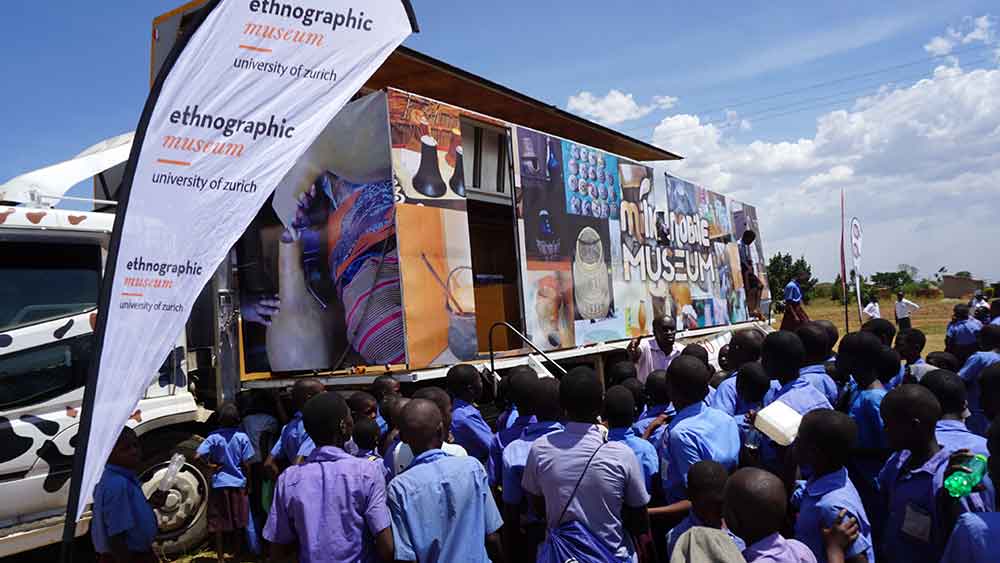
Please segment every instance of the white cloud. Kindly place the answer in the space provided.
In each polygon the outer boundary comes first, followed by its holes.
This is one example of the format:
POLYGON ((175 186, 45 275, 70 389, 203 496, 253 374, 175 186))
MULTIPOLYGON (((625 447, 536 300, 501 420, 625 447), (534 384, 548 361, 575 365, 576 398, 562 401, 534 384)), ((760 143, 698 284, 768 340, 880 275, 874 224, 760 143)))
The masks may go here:
POLYGON ((924 46, 925 51, 935 56, 941 56, 949 54, 952 50, 954 46, 954 42, 950 39, 940 36, 936 36, 924 46))
MULTIPOLYGON (((838 269, 840 187, 846 188, 848 216, 857 215, 866 227, 865 268, 871 271, 893 269, 900 263, 912 263, 928 274, 943 265, 995 279, 1000 278, 1000 263, 984 252, 984 241, 1000 239, 1000 225, 995 218, 995 201, 1000 189, 1000 69, 967 70, 955 65, 942 65, 929 78, 905 87, 884 87, 877 94, 858 99, 850 109, 831 111, 819 117, 812 137, 778 142, 735 142, 725 135, 731 129, 701 122, 697 116, 681 114, 665 117, 653 132, 653 142, 684 156, 686 160, 656 165, 758 207, 766 249, 805 255, 821 278, 832 278, 838 269)), ((963 30, 957 41, 991 27, 977 24, 978 18, 963 30)))
POLYGON ((948 27, 944 36, 935 36, 924 47, 925 51, 936 56, 949 55, 957 44, 967 45, 977 42, 992 46, 996 41, 996 19, 989 15, 985 15, 976 18, 966 17, 959 28, 948 27))
POLYGON ((628 94, 616 89, 611 89, 604 97, 599 97, 588 91, 583 91, 569 97, 566 108, 570 111, 607 125, 613 125, 643 117, 658 109, 668 109, 674 106, 678 99, 671 96, 654 96, 650 104, 646 105, 639 105, 635 100, 632 94, 628 94))

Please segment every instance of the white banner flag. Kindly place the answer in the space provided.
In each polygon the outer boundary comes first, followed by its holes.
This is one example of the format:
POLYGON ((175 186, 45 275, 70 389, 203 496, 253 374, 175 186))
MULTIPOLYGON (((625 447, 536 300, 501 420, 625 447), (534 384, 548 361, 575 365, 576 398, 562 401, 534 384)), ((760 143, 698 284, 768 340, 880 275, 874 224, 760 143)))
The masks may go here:
POLYGON ((164 68, 169 73, 154 86, 138 131, 126 178, 110 258, 113 275, 106 286, 98 329, 100 343, 99 369, 90 404, 91 423, 76 518, 86 506, 119 433, 182 330, 196 297, 274 189, 322 130, 414 28, 409 5, 400 0, 220 0, 185 44, 182 39, 164 68))
POLYGON ((863 306, 862 301, 861 290, 862 280, 860 267, 861 263, 863 232, 859 219, 854 216, 851 221, 851 247, 853 262, 853 268, 855 272, 855 286, 858 305, 859 317, 859 322, 863 322, 862 310, 863 306))

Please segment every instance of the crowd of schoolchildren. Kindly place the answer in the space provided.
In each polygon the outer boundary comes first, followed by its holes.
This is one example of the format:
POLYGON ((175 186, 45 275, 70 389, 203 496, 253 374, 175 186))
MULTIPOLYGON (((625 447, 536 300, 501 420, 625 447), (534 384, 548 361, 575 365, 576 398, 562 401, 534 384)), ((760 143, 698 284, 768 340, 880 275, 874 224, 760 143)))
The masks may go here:
MULTIPOLYGON (((1000 561, 1000 525, 992 479, 1000 476, 1000 424, 988 425, 1000 412, 1000 301, 993 301, 993 321, 984 325, 960 306, 948 328, 947 351, 924 354, 924 333, 877 318, 841 338, 833 324, 817 321, 766 334, 751 328, 735 332, 713 367, 701 345, 679 346, 667 319, 654 320, 654 338, 636 342, 601 374, 580 366, 559 378, 541 377, 527 367, 509 369, 500 384, 506 407, 491 426, 478 407, 484 380, 474 367, 460 363, 448 371, 445 388, 426 385, 403 397, 398 382, 387 375, 345 398, 312 379, 298 380, 291 391, 291 418, 265 394, 254 394, 241 411, 229 403, 218 409, 217 428, 202 444, 197 454, 212 470, 208 528, 216 534, 218 554, 239 549, 249 528, 259 531, 265 559, 316 562, 668 562, 695 561, 802 562, 881 561, 891 563, 1000 561), (802 416, 794 442, 782 447, 755 427, 757 412, 779 401, 802 416), (942 483, 955 472, 969 472, 975 454, 989 457, 988 473, 967 495, 952 497, 942 483)), ((163 503, 162 494, 146 500, 133 473, 139 458, 135 433, 124 430, 94 495, 93 542, 103 561, 151 561, 156 522, 150 506, 163 503)))

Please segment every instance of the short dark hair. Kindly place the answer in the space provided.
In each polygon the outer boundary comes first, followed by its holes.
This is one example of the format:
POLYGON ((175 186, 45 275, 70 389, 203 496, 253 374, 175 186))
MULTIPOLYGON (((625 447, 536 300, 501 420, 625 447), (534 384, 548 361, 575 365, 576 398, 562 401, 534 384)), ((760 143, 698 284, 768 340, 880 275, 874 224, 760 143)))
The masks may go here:
POLYGON ((805 355, 805 349, 801 340, 794 332, 783 330, 770 333, 765 337, 762 349, 762 363, 765 369, 772 378, 782 380, 796 378, 802 366, 805 355))
POLYGON ((236 404, 230 401, 226 401, 221 404, 218 410, 218 425, 221 427, 228 428, 240 426, 241 421, 240 414, 236 404))
POLYGON ((822 319, 815 321, 817 325, 822 326, 827 333, 828 341, 828 352, 832 354, 834 347, 840 339, 840 335, 839 330, 834 323, 828 320, 822 319))
POLYGON ((533 383, 530 399, 532 405, 532 409, 538 421, 556 421, 561 418, 560 381, 552 377, 542 377, 533 383))
POLYGON ((475 380, 480 377, 479 373, 473 365, 461 363, 453 366, 448 370, 446 377, 446 384, 452 393, 458 393, 470 386, 474 385, 475 380))
POLYGON ((1000 347, 1000 325, 985 325, 981 330, 979 334, 980 341, 985 349, 990 350, 1000 347))
POLYGON ((771 380, 759 362, 750 362, 741 366, 736 376, 737 393, 748 395, 743 399, 749 402, 757 402, 762 401, 771 385, 771 380))
POLYGON ((797 439, 809 442, 824 456, 839 467, 846 465, 850 459, 851 451, 857 442, 858 430, 857 425, 851 417, 844 413, 830 409, 817 409, 807 413, 801 420, 797 439))
POLYGON ((703 362, 695 357, 680 355, 669 363, 667 373, 668 383, 670 387, 673 401, 677 402, 683 400, 694 402, 704 399, 708 392, 708 381, 711 374, 703 362))
POLYGON ((608 423, 611 428, 627 428, 631 426, 634 421, 634 398, 629 390, 621 385, 616 385, 611 387, 606 391, 604 401, 604 415, 608 423))
POLYGON ((887 383, 900 373, 901 365, 901 356, 893 349, 886 346, 882 346, 878 353, 875 363, 875 375, 883 384, 887 383))
POLYGON ((707 495, 716 495, 720 501, 728 476, 728 472, 724 466, 714 460, 702 460, 692 465, 688 471, 687 480, 687 497, 692 498, 707 495))
POLYGON ((953 312, 956 317, 960 319, 967 319, 970 314, 970 307, 966 304, 961 303, 954 305, 953 312))
POLYGON ((634 363, 630 361, 619 361, 611 364, 605 371, 606 377, 606 383, 610 385, 615 385, 619 384, 624 380, 630 378, 635 378, 637 374, 636 368, 634 363))
POLYGON ((724 506, 727 514, 731 512, 734 516, 732 523, 727 517, 727 524, 733 525, 733 532, 747 538, 762 538, 772 533, 779 532, 784 524, 787 513, 787 494, 780 478, 767 471, 751 467, 738 469, 727 481, 724 490, 724 506))
POLYGON ((926 344, 926 335, 920 329, 914 328, 911 328, 900 331, 896 338, 897 345, 902 340, 911 345, 918 353, 922 351, 926 344))
POLYGON ((621 385, 628 389, 632 394, 637 410, 646 404, 643 384, 635 377, 625 379, 621 383, 621 385))
POLYGON ((704 365, 710 369, 713 369, 709 361, 709 355, 707 350, 702 346, 696 343, 692 343, 685 346, 682 350, 681 355, 691 356, 700 360, 704 365))
POLYGON ((378 403, 374 395, 364 391, 356 391, 349 396, 347 402, 351 410, 352 414, 360 413, 378 403))
POLYGON ((937 351, 927 354, 925 362, 940 369, 945 369, 956 373, 962 366, 957 357, 952 353, 944 351, 937 351))
POLYGON ((394 377, 388 374, 383 374, 375 378, 370 386, 371 394, 375 396, 377 400, 381 401, 387 395, 392 395, 397 383, 394 377))
POLYGON ((821 363, 828 357, 828 353, 830 346, 828 336, 826 330, 816 322, 807 322, 802 325, 796 330, 796 334, 802 342, 805 353, 804 362, 808 364, 821 363))
POLYGON ((875 334, 886 346, 891 346, 896 333, 896 329, 892 322, 886 319, 874 318, 865 322, 862 326, 861 330, 875 334))
POLYGON ((927 373, 921 378, 920 383, 931 391, 939 402, 944 414, 961 414, 966 408, 967 395, 964 382, 957 374, 947 370, 937 369, 927 373))
POLYGON ((538 380, 538 375, 536 371, 528 366, 517 366, 511 369, 507 378, 508 382, 507 391, 511 402, 519 407, 523 407, 526 400, 530 392, 530 388, 533 383, 538 380))
POLYGON ((760 358, 761 350, 763 342, 763 335, 758 331, 754 329, 745 329, 734 332, 730 342, 730 360, 732 360, 734 350, 740 362, 757 362, 760 358))
POLYGON ((601 411, 603 407, 603 389, 600 381, 594 371, 590 367, 575 367, 562 377, 560 384, 560 403, 564 411, 574 418, 587 418, 596 417, 601 411))
POLYGON ((908 419, 919 419, 925 427, 933 431, 935 425, 940 419, 942 415, 942 408, 939 402, 932 392, 924 386, 915 384, 903 384, 894 388, 885 395, 881 404, 881 410, 883 417, 890 416, 897 416, 908 419))
POLYGON ((666 370, 653 370, 647 377, 644 388, 647 399, 651 405, 660 405, 670 403, 671 399, 667 379, 668 375, 666 370))
POLYGON ((374 450, 377 448, 380 435, 380 430, 376 422, 369 418, 363 418, 355 421, 352 434, 353 439, 356 445, 362 450, 374 450))
POLYGON ((879 338, 872 333, 863 331, 846 334, 840 342, 837 358, 837 364, 838 370, 846 370, 847 373, 841 375, 852 375, 858 384, 864 387, 869 386, 874 380, 878 379, 878 371, 879 360, 884 346, 879 338))
MULTIPOLYGON (((442 416, 442 420, 446 422, 451 420, 452 401, 450 395, 444 389, 434 386, 420 388, 413 393, 413 399, 425 399, 434 403, 438 408, 442 416)), ((400 420, 400 425, 403 423, 400 420)))
POLYGON ((302 410, 304 427, 309 436, 313 439, 317 446, 333 444, 340 432, 343 421, 351 417, 347 403, 339 393, 333 392, 323 392, 314 396, 307 401, 302 410))

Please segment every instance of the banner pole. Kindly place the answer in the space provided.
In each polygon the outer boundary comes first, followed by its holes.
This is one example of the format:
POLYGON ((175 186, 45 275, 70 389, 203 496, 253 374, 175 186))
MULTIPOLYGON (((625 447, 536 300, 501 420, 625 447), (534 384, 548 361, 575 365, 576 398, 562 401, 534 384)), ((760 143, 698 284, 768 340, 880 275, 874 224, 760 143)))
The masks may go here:
POLYGON ((77 516, 81 502, 81 488, 93 418, 100 364, 104 342, 118 254, 121 244, 121 234, 142 143, 163 84, 172 67, 194 33, 221 0, 212 0, 196 13, 190 30, 180 37, 166 59, 147 98, 137 129, 118 195, 119 204, 117 209, 102 280, 101 291, 98 304, 98 314, 94 332, 95 344, 80 410, 80 424, 76 437, 77 445, 74 450, 69 492, 60 549, 60 562, 72 563, 77 516))

